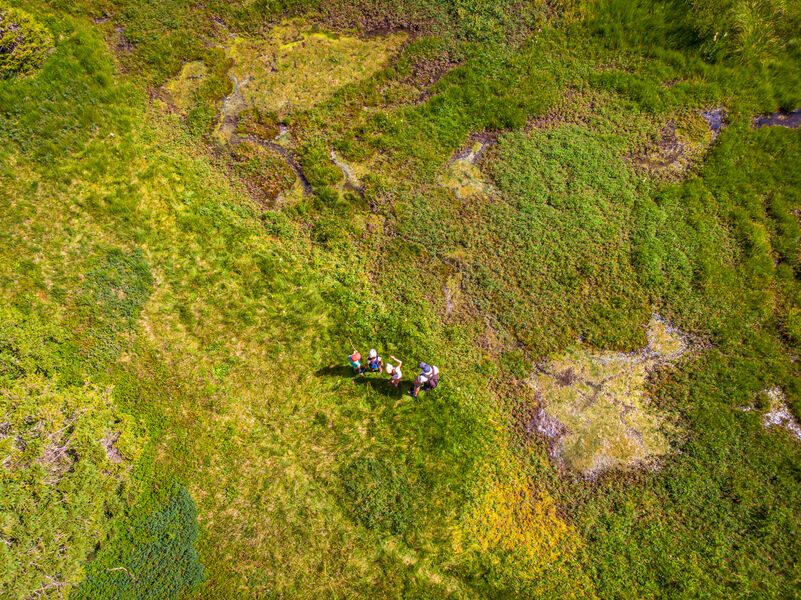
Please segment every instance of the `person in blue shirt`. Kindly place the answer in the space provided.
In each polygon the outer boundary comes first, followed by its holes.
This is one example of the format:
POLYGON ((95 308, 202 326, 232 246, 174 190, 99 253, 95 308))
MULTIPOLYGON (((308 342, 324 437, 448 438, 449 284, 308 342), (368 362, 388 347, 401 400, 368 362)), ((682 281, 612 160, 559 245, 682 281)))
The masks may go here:
POLYGON ((368 355, 368 359, 365 365, 361 367, 360 372, 362 374, 368 371, 371 372, 381 372, 383 368, 384 364, 382 359, 377 353, 376 349, 371 349, 368 355))

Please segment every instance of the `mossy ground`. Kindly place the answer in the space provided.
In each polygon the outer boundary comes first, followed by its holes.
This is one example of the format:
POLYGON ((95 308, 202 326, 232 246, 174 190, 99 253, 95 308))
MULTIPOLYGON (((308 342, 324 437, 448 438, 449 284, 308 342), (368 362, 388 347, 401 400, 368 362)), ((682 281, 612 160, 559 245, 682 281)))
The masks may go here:
POLYGON ((185 116, 195 103, 195 96, 199 91, 208 77, 208 69, 206 65, 203 61, 192 61, 183 65, 181 71, 177 77, 165 83, 163 87, 165 94, 167 103, 181 114, 185 116))
MULTIPOLYGON (((231 64, 229 76, 235 83, 236 99, 225 102, 221 112, 221 124, 230 119, 237 118, 240 112, 250 110, 274 121, 287 121, 296 112, 309 109, 333 96, 340 88, 365 80, 383 68, 396 53, 407 37, 401 33, 364 39, 357 37, 309 30, 307 24, 301 21, 291 21, 272 28, 267 36, 260 38, 234 38, 225 49, 231 64)), ((223 129, 222 138, 228 140, 223 129)))
MULTIPOLYGON (((780 24, 766 2, 747 22, 766 24, 767 42, 737 29, 724 48, 707 33, 709 8, 718 3, 550 3, 401 1, 397 3, 273 3, 110 0, 106 3, 26 2, 24 8, 51 30, 57 46, 35 76, 0 82, 0 272, 3 421, 28 431, 30 457, 2 475, 2 596, 74 594, 78 597, 448 597, 717 597, 798 595, 800 526, 797 441, 763 430, 760 414, 738 410, 766 388, 779 385, 797 415, 801 382, 798 364, 800 143, 797 130, 751 127, 753 115, 801 106, 796 11, 789 3, 780 24), (644 386, 652 414, 670 416, 681 436, 642 413, 658 449, 670 447, 659 470, 612 470, 592 482, 564 475, 549 458, 547 444, 525 430, 534 392, 525 385, 533 364, 557 360, 580 343, 588 356, 631 352, 649 345, 647 324, 654 310, 709 343, 691 359, 652 372, 644 386), (237 68, 259 85, 244 84, 232 133, 264 137, 288 128, 278 142, 300 165, 311 189, 285 202, 262 201, 290 184, 287 169, 259 150, 221 151, 214 137, 237 68), (443 372, 438 389, 414 402, 379 377, 352 378, 344 362, 350 341, 405 360, 434 362, 443 372), (84 411, 74 444, 89 477, 59 489, 33 454, 75 407, 84 411), (698 149, 679 177, 655 177, 636 168, 630 159, 686 117, 687 139, 698 149), (485 186, 466 199, 444 184, 454 156, 481 134, 498 138, 474 166, 485 186), (727 109, 726 127, 713 142, 695 116, 719 105, 727 109), (304 14, 301 42, 281 50, 285 18, 304 14), (332 152, 357 174, 362 194, 346 191, 332 152), (172 87, 183 109, 165 112, 158 98, 172 87), (239 62, 224 50, 232 32, 245 41, 239 62), (115 433, 121 464, 110 460, 107 445, 115 433), (52 509, 58 518, 14 520, 52 509), (35 387, 45 402, 23 401, 35 387), (276 77, 266 56, 288 77, 276 77), (337 86, 319 76, 337 72, 337 86)), ((679 352, 671 335, 651 336, 669 356, 679 352)), ((26 452, 4 438, 3 452, 26 452)))
POLYGON ((655 315, 648 325, 648 345, 639 352, 594 354, 584 349, 578 349, 538 367, 529 381, 545 409, 545 418, 557 419, 565 433, 553 442, 555 449, 552 454, 559 463, 586 476, 596 476, 607 469, 641 467, 670 452, 670 437, 676 437, 669 417, 653 406, 647 394, 647 380, 652 370, 669 365, 691 349, 688 341, 655 315))

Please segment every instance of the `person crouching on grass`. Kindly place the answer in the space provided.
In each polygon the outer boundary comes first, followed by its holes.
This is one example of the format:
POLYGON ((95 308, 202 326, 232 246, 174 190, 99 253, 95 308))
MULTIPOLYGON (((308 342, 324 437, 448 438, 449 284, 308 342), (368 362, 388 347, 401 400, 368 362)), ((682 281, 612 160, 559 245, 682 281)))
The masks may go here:
POLYGON ((351 367, 356 374, 361 373, 361 359, 362 357, 360 353, 349 339, 350 344, 352 349, 352 354, 348 356, 348 362, 351 367))
POLYGON ((401 365, 402 367, 402 361, 391 355, 389 358, 397 363, 396 367, 391 364, 387 363, 386 368, 386 372, 390 377, 390 384, 397 388, 402 378, 401 365))
POLYGON ((371 372, 381 372, 383 368, 384 363, 381 357, 377 355, 377 351, 375 349, 371 349, 368 355, 368 359, 365 365, 360 368, 359 373, 362 374, 368 371, 371 372))

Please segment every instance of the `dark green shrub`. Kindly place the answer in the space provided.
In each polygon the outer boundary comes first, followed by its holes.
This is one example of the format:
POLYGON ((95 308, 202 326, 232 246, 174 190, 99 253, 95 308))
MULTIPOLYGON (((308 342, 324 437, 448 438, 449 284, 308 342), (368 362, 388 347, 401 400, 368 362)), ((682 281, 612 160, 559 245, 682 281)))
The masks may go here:
POLYGON ((204 570, 194 546, 198 536, 197 513, 194 503, 186 487, 176 486, 173 495, 163 508, 136 520, 127 527, 125 534, 107 549, 103 548, 97 560, 89 566, 87 579, 71 594, 73 599, 116 598, 157 599, 175 598, 185 589, 199 584, 203 580, 204 570))

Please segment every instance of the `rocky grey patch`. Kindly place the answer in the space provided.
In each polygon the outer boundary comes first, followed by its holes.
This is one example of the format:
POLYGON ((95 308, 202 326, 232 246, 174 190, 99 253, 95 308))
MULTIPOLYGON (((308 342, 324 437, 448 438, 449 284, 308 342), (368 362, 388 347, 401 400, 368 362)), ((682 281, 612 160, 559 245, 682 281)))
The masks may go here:
POLYGON ((123 462, 123 458, 122 455, 115 445, 120 436, 120 432, 112 432, 103 437, 102 443, 109 461, 114 464, 119 464, 123 462))
POLYGON ((331 149, 330 154, 331 161, 342 173, 345 179, 344 190, 355 192, 361 195, 364 191, 363 187, 349 166, 338 157, 334 149, 331 149))
POLYGON ((493 133, 478 133, 470 136, 468 144, 456 152, 450 162, 461 161, 465 161, 471 164, 478 162, 488 147, 497 143, 498 135, 493 133))

